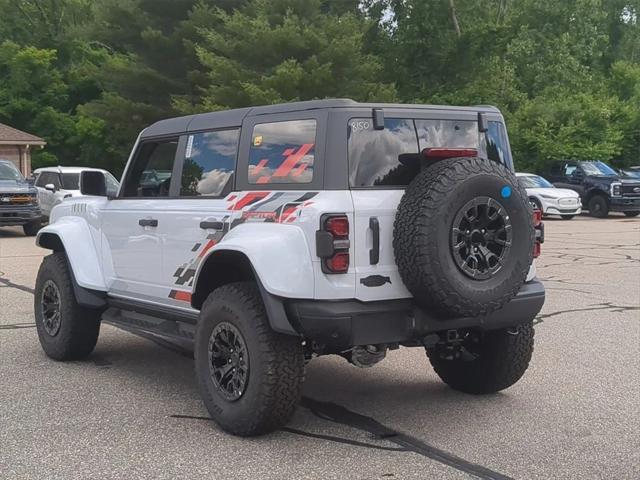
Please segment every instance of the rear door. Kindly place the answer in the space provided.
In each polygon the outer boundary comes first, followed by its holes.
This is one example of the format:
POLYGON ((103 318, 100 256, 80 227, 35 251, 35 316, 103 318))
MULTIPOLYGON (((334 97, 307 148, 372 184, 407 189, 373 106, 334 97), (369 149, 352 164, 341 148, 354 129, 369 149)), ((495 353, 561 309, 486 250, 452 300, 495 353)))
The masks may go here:
POLYGON ((184 137, 186 147, 180 155, 177 173, 179 180, 175 197, 160 215, 160 221, 172 225, 164 234, 164 252, 162 274, 164 302, 175 306, 190 307, 191 294, 196 270, 203 257, 222 237, 229 227, 232 202, 228 201, 234 185, 239 137, 240 133, 239 127, 194 133, 184 137))
POLYGON ((418 111, 394 111, 385 109, 385 130, 374 130, 371 118, 362 117, 349 119, 348 128, 349 180, 355 213, 354 238, 355 242, 356 298, 366 301, 395 298, 405 298, 410 296, 401 280, 395 261, 393 246, 393 226, 397 209, 406 187, 421 170, 421 152, 426 148, 442 147, 455 148, 477 148, 482 155, 487 155, 510 166, 511 160, 508 143, 502 122, 490 121, 490 128, 486 135, 478 133, 477 112, 441 112, 436 115, 418 111))

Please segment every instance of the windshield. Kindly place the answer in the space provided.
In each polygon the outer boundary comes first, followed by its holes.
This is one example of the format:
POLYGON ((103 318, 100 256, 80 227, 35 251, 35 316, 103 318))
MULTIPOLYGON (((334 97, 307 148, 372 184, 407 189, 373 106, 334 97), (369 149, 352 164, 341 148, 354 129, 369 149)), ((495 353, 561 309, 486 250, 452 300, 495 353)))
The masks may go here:
POLYGON ((518 182, 522 187, 527 188, 556 188, 552 184, 542 177, 533 175, 529 176, 518 176, 518 182))
POLYGON ((597 176, 617 176, 617 173, 610 167, 606 164, 600 161, 594 161, 592 162, 580 162, 580 166, 584 171, 586 175, 597 176))
POLYGON ((20 181, 24 180, 24 178, 17 168, 11 164, 5 163, 0 163, 0 180, 9 180, 20 181))

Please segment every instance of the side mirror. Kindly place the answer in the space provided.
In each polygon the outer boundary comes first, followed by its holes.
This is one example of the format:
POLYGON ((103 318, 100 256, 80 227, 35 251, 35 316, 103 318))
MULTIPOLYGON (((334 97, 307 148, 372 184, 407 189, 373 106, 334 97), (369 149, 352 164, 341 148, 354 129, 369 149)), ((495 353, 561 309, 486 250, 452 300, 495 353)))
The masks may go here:
POLYGON ((107 197, 106 180, 104 173, 99 171, 82 171, 80 175, 80 190, 82 195, 107 197))
POLYGON ((49 191, 54 192, 57 190, 54 184, 49 183, 44 186, 45 189, 49 191))

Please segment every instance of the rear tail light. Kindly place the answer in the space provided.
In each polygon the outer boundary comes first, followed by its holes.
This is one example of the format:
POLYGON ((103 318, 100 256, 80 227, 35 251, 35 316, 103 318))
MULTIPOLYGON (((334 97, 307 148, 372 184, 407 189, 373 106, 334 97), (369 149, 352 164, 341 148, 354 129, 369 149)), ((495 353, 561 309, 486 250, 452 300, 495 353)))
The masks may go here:
POLYGON ((533 251, 533 257, 538 258, 541 253, 541 244, 544 243, 544 224, 542 221, 542 211, 538 209, 534 209, 533 214, 533 220, 535 232, 535 239, 533 251))
POLYGON ((322 272, 330 274, 340 274, 348 272, 350 260, 349 250, 350 246, 349 235, 349 224, 348 217, 343 214, 322 215, 320 229, 316 233, 316 246, 317 254, 322 260, 322 272))
POLYGON ((350 258, 348 252, 341 252, 333 254, 333 256, 325 260, 325 265, 328 270, 332 273, 347 273, 349 266, 350 258))
POLYGON ((345 216, 339 216, 335 217, 329 217, 325 222, 325 230, 332 234, 334 237, 339 238, 348 237, 349 231, 349 227, 348 218, 345 216))

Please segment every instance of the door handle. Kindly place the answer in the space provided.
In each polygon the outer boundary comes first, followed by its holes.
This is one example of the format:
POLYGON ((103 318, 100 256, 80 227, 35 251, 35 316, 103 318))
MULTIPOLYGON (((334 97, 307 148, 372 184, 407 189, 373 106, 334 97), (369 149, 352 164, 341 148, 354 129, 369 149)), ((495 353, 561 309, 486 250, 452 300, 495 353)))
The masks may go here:
POLYGON ((139 223, 140 226, 145 227, 157 227, 158 225, 158 220, 156 219, 140 219, 138 223, 139 223))
POLYGON ((372 231, 373 237, 373 243, 369 253, 370 260, 370 264, 374 265, 378 264, 379 260, 380 250, 380 231, 379 222, 376 217, 370 217, 369 222, 369 227, 372 231))
POLYGON ((219 221, 209 221, 205 220, 205 221, 200 222, 200 228, 205 230, 209 229, 216 230, 222 230, 224 226, 223 222, 219 221))

